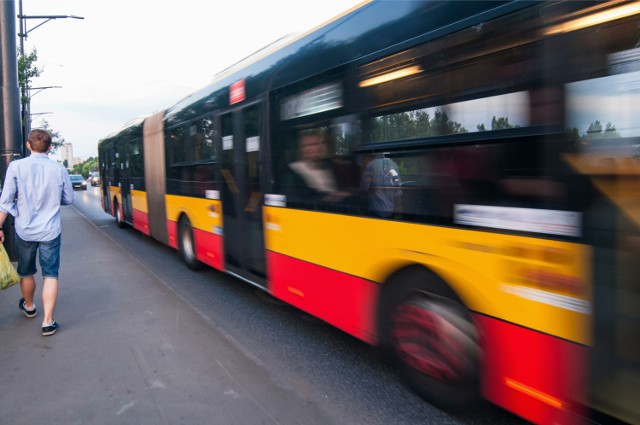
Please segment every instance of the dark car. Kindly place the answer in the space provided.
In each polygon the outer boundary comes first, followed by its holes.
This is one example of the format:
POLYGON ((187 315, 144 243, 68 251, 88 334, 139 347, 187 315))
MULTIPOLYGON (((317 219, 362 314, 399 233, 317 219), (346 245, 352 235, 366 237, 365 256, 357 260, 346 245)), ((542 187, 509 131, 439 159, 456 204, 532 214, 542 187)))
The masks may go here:
POLYGON ((76 189, 83 190, 87 190, 87 183, 83 177, 82 175, 70 175, 70 179, 74 190, 76 189))
POLYGON ((100 184, 100 177, 99 172, 93 172, 89 178, 89 183, 90 181, 91 186, 99 186, 100 184))

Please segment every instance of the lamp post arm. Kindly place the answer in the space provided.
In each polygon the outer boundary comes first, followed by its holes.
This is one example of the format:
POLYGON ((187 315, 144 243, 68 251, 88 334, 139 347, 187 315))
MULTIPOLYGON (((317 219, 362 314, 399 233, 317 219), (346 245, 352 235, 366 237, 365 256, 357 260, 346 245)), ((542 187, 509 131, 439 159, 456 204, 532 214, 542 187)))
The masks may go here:
MULTIPOLYGON (((55 18, 49 18, 37 25, 31 29, 26 31, 24 34, 19 34, 19 36, 25 36, 25 37, 32 31, 36 29, 53 19, 55 18)), ((28 17, 22 17, 26 19, 28 17)), ((26 30, 26 26, 25 24, 25 28, 26 30)))
POLYGON ((26 22, 23 29, 21 27, 21 33, 18 34, 18 36, 26 38, 28 34, 43 25, 52 20, 59 19, 65 19, 69 18, 76 19, 84 19, 84 17, 77 16, 73 15, 30 15, 30 16, 19 14, 17 17, 22 20, 31 19, 41 19, 45 20, 34 27, 30 29, 26 29, 26 22))
POLYGON ((62 88, 62 86, 47 86, 43 87, 30 87, 29 90, 29 98, 31 98, 42 91, 47 89, 58 88, 62 88), (34 90, 38 90, 33 93, 30 92, 34 90))

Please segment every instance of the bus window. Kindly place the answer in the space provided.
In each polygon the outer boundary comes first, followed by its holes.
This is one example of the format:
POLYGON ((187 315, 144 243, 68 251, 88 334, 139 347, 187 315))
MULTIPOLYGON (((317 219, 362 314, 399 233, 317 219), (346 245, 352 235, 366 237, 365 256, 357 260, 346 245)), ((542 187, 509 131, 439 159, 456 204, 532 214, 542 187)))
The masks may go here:
POLYGON ((375 117, 371 122, 370 139, 371 143, 408 139, 423 138, 491 130, 499 130, 517 127, 524 127, 529 125, 529 100, 527 91, 511 93, 444 105, 396 113, 375 117))
POLYGON ((196 130, 193 139, 194 160, 199 161, 216 160, 216 155, 214 147, 214 138, 215 132, 214 125, 214 121, 212 117, 205 117, 196 123, 196 130))
POLYGON ((137 139, 132 142, 131 146, 130 159, 130 172, 131 182, 136 190, 145 190, 144 171, 144 165, 143 146, 142 139, 137 139))
POLYGON ((169 156, 168 160, 169 164, 173 164, 180 163, 187 161, 186 148, 186 139, 185 135, 186 129, 184 126, 179 126, 172 129, 168 131, 168 142, 169 148, 168 150, 169 156))
POLYGON ((337 191, 337 187, 331 166, 330 149, 328 145, 326 128, 316 128, 308 130, 295 132, 289 144, 289 150, 288 157, 293 159, 287 164, 285 180, 285 189, 288 201, 293 205, 301 207, 313 208, 329 193, 337 191))
POLYGON ((336 177, 336 182, 339 190, 353 193, 358 190, 360 182, 360 171, 356 160, 355 153, 361 144, 362 137, 361 122, 353 117, 346 117, 333 121, 328 130, 329 146, 333 146, 330 155, 333 159, 333 166, 336 177))

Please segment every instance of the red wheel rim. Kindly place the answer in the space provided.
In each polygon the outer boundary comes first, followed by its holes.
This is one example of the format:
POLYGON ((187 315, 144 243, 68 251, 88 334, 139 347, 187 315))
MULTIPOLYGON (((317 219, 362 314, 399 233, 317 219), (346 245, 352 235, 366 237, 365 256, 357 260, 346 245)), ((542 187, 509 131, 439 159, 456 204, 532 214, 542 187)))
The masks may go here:
POLYGON ((391 325, 391 336, 398 356, 406 364, 420 372, 440 382, 460 382, 469 373, 469 346, 470 336, 450 321, 444 309, 436 304, 428 301, 423 301, 419 303, 405 303, 398 306, 392 318, 391 325))

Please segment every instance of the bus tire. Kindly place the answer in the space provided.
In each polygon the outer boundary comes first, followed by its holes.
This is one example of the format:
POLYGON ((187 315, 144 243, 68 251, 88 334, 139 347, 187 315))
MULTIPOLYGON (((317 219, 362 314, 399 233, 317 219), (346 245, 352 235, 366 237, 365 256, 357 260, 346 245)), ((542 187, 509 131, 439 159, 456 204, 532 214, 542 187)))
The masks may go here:
POLYGON ((480 354, 478 333, 469 312, 450 287, 432 272, 421 266, 412 266, 395 273, 383 286, 383 296, 380 313, 380 326, 381 344, 397 363, 400 371, 407 382, 415 391, 432 404, 444 410, 451 411, 469 410, 475 406, 479 399, 479 358, 480 354))
POLYGON ((189 220, 186 216, 182 216, 179 221, 178 226, 178 247, 183 260, 188 267, 193 270, 200 270, 204 265, 196 258, 195 250, 195 246, 192 226, 189 220))
POLYGON ((126 224, 123 218, 122 212, 120 208, 119 204, 116 198, 115 197, 113 202, 114 208, 115 218, 117 226, 121 229, 126 227, 126 224))

